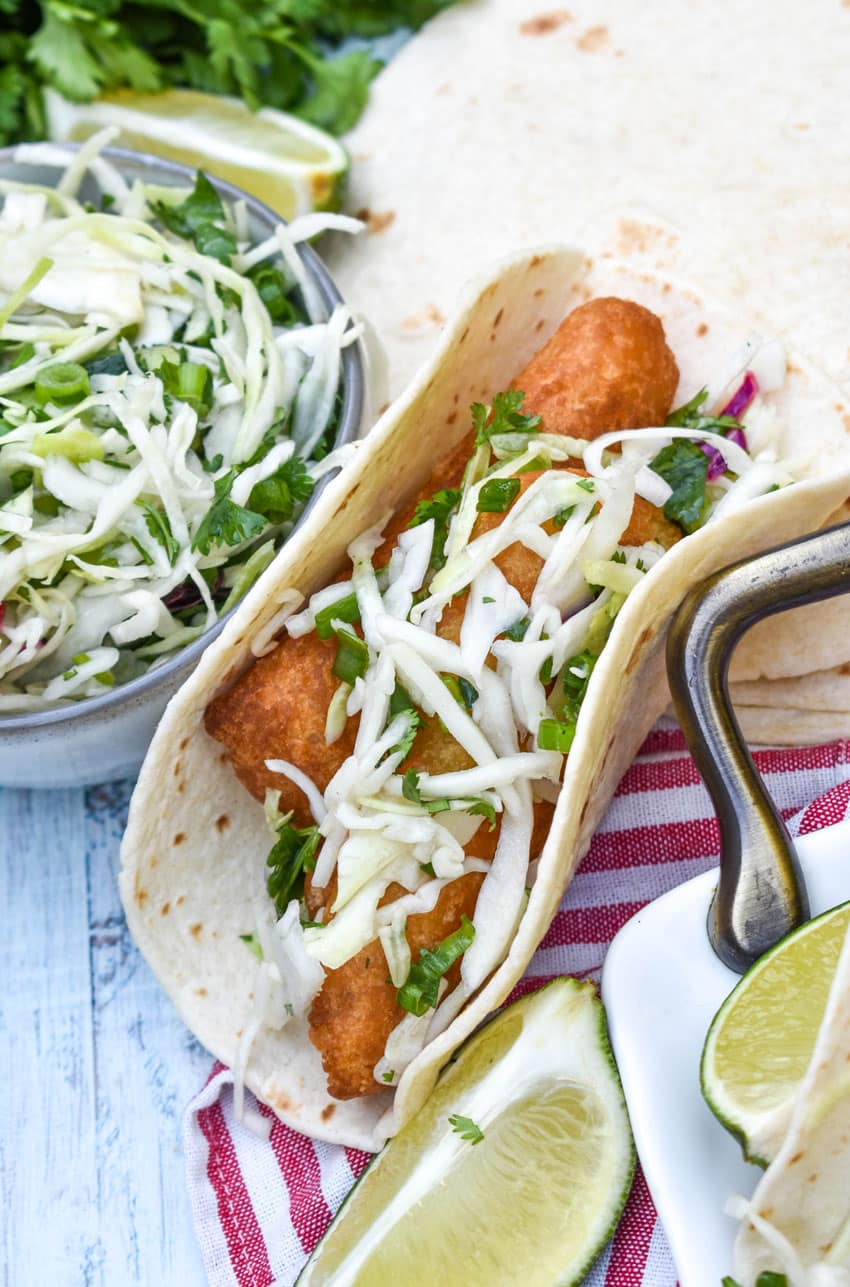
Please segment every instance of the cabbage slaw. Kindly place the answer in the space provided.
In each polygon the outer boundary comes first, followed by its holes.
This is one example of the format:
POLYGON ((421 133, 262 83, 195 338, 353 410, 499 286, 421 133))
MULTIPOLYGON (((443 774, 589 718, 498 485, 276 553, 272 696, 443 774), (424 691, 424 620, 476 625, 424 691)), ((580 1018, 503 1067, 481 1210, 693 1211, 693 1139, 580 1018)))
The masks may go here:
POLYGON ((339 304, 329 316, 295 246, 328 226, 354 233, 361 224, 339 215, 305 216, 253 246, 244 202, 225 203, 200 173, 192 191, 127 182, 101 152, 116 131, 106 129, 76 152, 58 147, 19 147, 15 160, 63 170, 55 188, 9 180, 0 182, 0 629, 0 713, 35 711, 104 693, 157 664, 200 635, 239 599, 271 560, 323 472, 340 410, 342 351, 360 335, 347 308, 339 304), (79 187, 90 173, 102 194, 99 207, 81 201, 79 187))

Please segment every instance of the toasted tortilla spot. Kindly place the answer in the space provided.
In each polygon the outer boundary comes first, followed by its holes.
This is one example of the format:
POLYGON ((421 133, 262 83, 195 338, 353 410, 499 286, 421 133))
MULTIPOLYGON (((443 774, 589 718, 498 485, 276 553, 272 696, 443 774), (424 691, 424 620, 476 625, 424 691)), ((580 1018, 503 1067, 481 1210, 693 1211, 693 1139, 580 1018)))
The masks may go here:
POLYGON ((203 927, 201 923, 196 923, 189 927, 190 934, 195 938, 199 938, 200 934, 202 933, 203 927))
POLYGON ((158 864, 158 858, 155 856, 151 858, 149 864, 149 868, 152 870, 156 868, 158 864))
POLYGON ((176 905, 179 906, 183 904, 185 900, 185 896, 180 894, 176 900, 176 905))
POLYGON ((180 774, 182 763, 179 758, 175 761, 172 772, 174 778, 178 778, 180 774))
POLYGON ((174 835, 172 844, 173 843, 174 846, 178 846, 184 843, 186 839, 186 834, 183 832, 178 832, 174 835))
POLYGON ((209 994, 205 987, 200 987, 195 990, 195 995, 201 997, 205 997, 209 994))
POLYGON ((160 915, 165 916, 169 913, 170 909, 170 902, 166 901, 162 906, 160 910, 160 915))
POLYGON ((793 1165, 795 1164, 804 1157, 805 1153, 801 1150, 794 1154, 788 1161, 788 1165, 793 1165))
POLYGON ((225 831, 230 825, 230 819, 228 814, 221 814, 215 821, 215 828, 221 833, 225 831))
POLYGON ((140 887, 135 890, 135 901, 139 907, 143 907, 147 900, 148 896, 148 891, 145 889, 140 887))
POLYGON ((697 328, 696 333, 698 337, 704 337, 708 333, 709 329, 708 325, 704 322, 699 324, 697 328))
POLYGON ((503 317, 504 313, 504 309, 500 308, 495 317, 493 321, 493 327, 494 329, 498 327, 503 317))
POLYGON ((336 1110, 336 1104, 332 1103, 328 1103, 321 1111, 321 1117, 323 1121, 328 1121, 334 1114, 336 1110))
POLYGON ((558 29, 566 23, 573 21, 573 15, 566 9, 559 9, 535 16, 520 23, 519 28, 520 33, 524 35, 537 36, 549 34, 558 29))
POLYGON ((608 46, 610 38, 607 26, 601 25, 596 25, 589 28, 576 39, 576 47, 583 52, 600 53, 608 46))
POLYGON ((367 226, 366 230, 369 235, 375 235, 385 230, 395 221, 396 215, 394 211, 375 212, 367 208, 363 208, 357 212, 357 218, 365 222, 367 226))
POLYGON ((457 419, 457 413, 454 411, 446 417, 446 422, 448 426, 454 425, 457 419))

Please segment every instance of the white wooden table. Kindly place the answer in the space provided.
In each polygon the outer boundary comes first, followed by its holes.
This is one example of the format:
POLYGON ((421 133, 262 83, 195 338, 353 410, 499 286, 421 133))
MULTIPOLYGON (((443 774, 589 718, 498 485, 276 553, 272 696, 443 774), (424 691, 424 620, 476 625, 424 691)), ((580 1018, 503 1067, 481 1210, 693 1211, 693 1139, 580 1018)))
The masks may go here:
POLYGON ((0 1096, 0 1199, 3 1214, 2 1287, 122 1287, 126 1284, 202 1287, 205 1280, 191 1222, 183 1171, 180 1118, 187 1101, 204 1083, 212 1062, 176 1015, 129 938, 117 889, 118 850, 132 784, 123 782, 81 790, 0 791, 0 1096))

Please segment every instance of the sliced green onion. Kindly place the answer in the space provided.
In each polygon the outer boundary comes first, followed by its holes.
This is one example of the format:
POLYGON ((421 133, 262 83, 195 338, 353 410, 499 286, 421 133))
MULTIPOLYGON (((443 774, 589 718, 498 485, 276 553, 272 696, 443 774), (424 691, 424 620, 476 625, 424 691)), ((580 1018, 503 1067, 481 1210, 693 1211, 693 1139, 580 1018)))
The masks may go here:
POLYGON ((201 419, 208 414, 212 404, 213 392, 212 372, 205 365, 185 360, 177 365, 166 360, 159 365, 157 373, 168 393, 192 407, 201 419))
POLYGON ((390 698, 389 709, 390 716, 394 717, 403 712, 409 710, 415 711, 415 706, 407 691, 398 681, 390 698))
POLYGON ((51 402, 60 403, 87 396, 90 391, 90 379, 86 368, 74 361, 54 364, 37 373, 34 382, 36 399, 42 405, 51 402))
POLYGON ((337 620, 350 623, 354 623, 360 621, 360 613, 356 593, 352 593, 319 610, 315 615, 315 627, 318 637, 322 639, 330 639, 334 633, 332 621, 337 620))
POLYGON ((361 638, 345 630, 341 629, 336 632, 338 643, 338 647, 332 670, 333 674, 343 682, 353 686, 357 678, 363 677, 368 669, 369 661, 368 646, 361 638))
POLYGON ((552 719, 544 719, 539 724, 537 736, 538 747, 542 750, 557 751, 565 754, 570 750, 574 739, 576 728, 575 723, 565 723, 552 719))
POLYGON ((477 513, 504 513, 512 503, 521 490, 521 481, 517 478, 491 479, 484 483, 480 489, 477 501, 477 513))
POLYGON ((398 1004, 410 1013, 420 1016, 436 1006, 439 995, 439 982, 455 962, 471 945, 475 936, 474 926, 466 915, 462 915, 460 927, 438 944, 433 950, 422 949, 418 962, 412 966, 406 982, 397 992, 398 1004))
POLYGON ((78 424, 76 427, 67 426, 58 432, 35 435, 30 446, 33 454, 45 458, 49 456, 63 456, 76 463, 82 463, 92 460, 105 460, 105 449, 99 436, 78 424))

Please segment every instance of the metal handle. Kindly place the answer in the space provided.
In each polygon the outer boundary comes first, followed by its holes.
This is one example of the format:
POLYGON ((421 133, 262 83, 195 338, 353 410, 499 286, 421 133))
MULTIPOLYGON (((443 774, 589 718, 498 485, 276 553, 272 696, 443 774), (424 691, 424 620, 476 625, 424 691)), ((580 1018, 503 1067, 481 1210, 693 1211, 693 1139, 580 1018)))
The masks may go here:
POLYGON ((672 621, 667 644, 667 668, 675 708, 691 752, 709 791, 719 820, 721 843, 719 882, 708 915, 708 934, 715 952, 726 965, 740 973, 810 914, 807 895, 791 839, 757 772, 732 709, 727 685, 730 655, 743 633, 765 615, 850 592, 850 524, 843 524, 737 563, 707 579, 687 595, 672 621))

